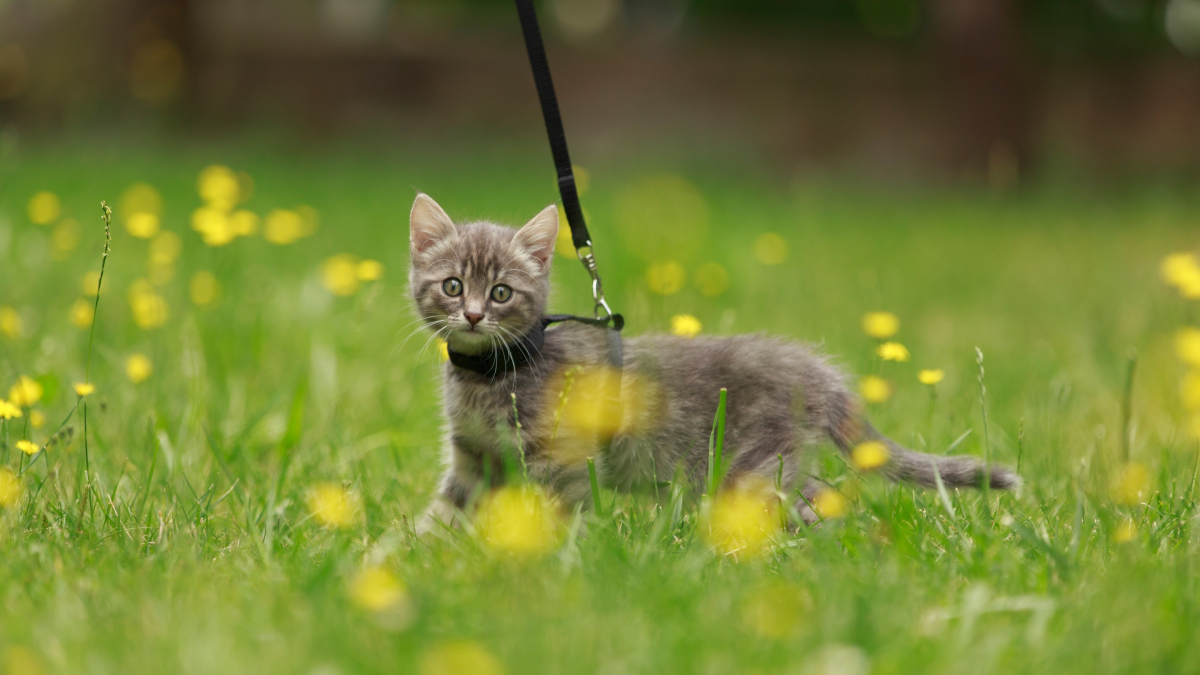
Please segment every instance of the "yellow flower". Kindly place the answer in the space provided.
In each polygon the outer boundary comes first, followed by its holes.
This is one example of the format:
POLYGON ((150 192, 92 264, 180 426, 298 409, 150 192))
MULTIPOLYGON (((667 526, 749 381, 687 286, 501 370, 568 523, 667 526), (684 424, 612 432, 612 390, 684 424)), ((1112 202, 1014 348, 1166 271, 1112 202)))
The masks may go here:
POLYGON ((860 393, 865 400, 871 403, 880 403, 889 399, 892 393, 891 385, 885 380, 876 376, 866 376, 860 380, 860 393))
POLYGON ((189 285, 189 297, 194 304, 200 307, 209 307, 219 299, 221 292, 221 285, 214 275, 206 271, 197 271, 191 278, 189 285))
POLYGON ((825 488, 814 497, 813 501, 813 505, 818 515, 826 519, 837 519, 845 516, 849 508, 849 500, 840 492, 831 488, 825 488))
POLYGON ((73 387, 76 394, 81 397, 85 397, 95 392, 95 386, 90 383, 75 383, 73 387))
POLYGON ((169 317, 169 309, 165 299, 156 292, 147 280, 138 280, 131 286, 128 296, 135 325, 147 330, 159 327, 166 323, 169 317))
POLYGON ((924 369, 919 371, 917 376, 919 381, 923 384, 930 386, 940 383, 944 378, 944 371, 940 369, 924 369))
POLYGON ((646 279, 651 292, 665 296, 673 295, 681 290, 686 280, 686 273, 681 264, 672 260, 666 260, 651 264, 646 273, 646 279))
POLYGON ((1174 342, 1175 352, 1178 358, 1183 362, 1189 365, 1196 366, 1200 366, 1200 328, 1192 327, 1185 327, 1180 329, 1175 333, 1174 342))
POLYGON ((304 219, 298 211, 277 209, 267 214, 264 230, 264 237, 268 242, 278 245, 285 245, 290 244, 305 236, 307 227, 304 219))
POLYGON ((22 321, 18 312, 13 307, 4 306, 0 308, 0 333, 9 338, 16 338, 22 333, 22 321))
POLYGON ((199 175, 197 186, 199 194, 209 207, 219 210, 228 212, 238 203, 240 195, 240 189, 237 177, 232 170, 227 167, 219 165, 212 165, 205 168, 199 175))
POLYGON ((1111 490, 1114 501, 1120 504, 1132 506, 1143 503, 1148 496, 1151 485, 1151 478, 1148 468, 1143 464, 1135 462, 1130 462, 1121 467, 1112 481, 1111 490))
POLYGON ((424 652, 419 659, 417 671, 419 675, 504 675, 505 669, 497 658, 482 646, 474 642, 462 640, 443 643, 435 646, 424 652))
POLYGON ((869 312, 863 316, 862 323, 864 332, 869 336, 878 339, 884 340, 893 336, 898 332, 900 324, 898 317, 894 314, 889 312, 869 312))
POLYGON ((54 228, 51 235, 51 245, 53 258, 58 261, 65 260, 78 245, 80 237, 80 227, 74 219, 63 219, 54 228))
POLYGON ((0 507, 8 508, 13 506, 19 501, 22 491, 20 481, 14 472, 6 468, 0 467, 0 507))
POLYGON ((245 209, 236 211, 230 216, 228 220, 231 231, 236 236, 252 236, 258 233, 260 219, 258 215, 245 209))
POLYGON ((686 315, 677 315, 672 318, 671 327, 671 331, 673 335, 689 338, 693 337, 701 332, 702 328, 700 321, 693 316, 684 314, 686 315))
POLYGON ((81 278, 79 287, 82 294, 87 297, 96 297, 100 291, 101 276, 98 271, 88 271, 81 278))
POLYGON ((153 371, 152 363, 148 357, 143 354, 136 353, 131 355, 126 359, 125 366, 126 375, 131 382, 138 384, 148 379, 153 371))
POLYGON ((329 528, 347 528, 356 522, 359 515, 358 503, 354 496, 337 484, 331 483, 324 483, 314 486, 308 493, 306 502, 311 515, 320 523, 329 528))
POLYGON ((321 270, 323 285, 333 294, 339 296, 350 296, 357 292, 361 282, 357 272, 358 268, 356 258, 349 254, 339 254, 326 259, 322 264, 321 270))
POLYGON ((155 236, 160 230, 160 221, 159 216, 152 213, 141 212, 132 214, 125 219, 125 226, 128 233, 135 237, 143 239, 149 239, 155 236))
POLYGON ((711 504, 704 532, 708 543, 723 554, 742 553, 752 556, 762 551, 779 527, 778 499, 770 483, 764 479, 748 479, 718 494, 711 504))
POLYGON ((205 244, 211 247, 219 247, 227 245, 234 240, 237 236, 228 214, 220 210, 209 207, 203 207, 193 211, 192 224, 193 229, 200 233, 205 244))
POLYGON ((1120 544, 1127 543, 1135 539, 1137 535, 1137 529, 1136 525, 1132 519, 1127 519, 1118 526, 1113 535, 1113 542, 1120 544))
POLYGON ((720 296, 729 286, 729 276, 727 272, 720 264, 713 262, 708 262, 699 267, 694 276, 695 283, 703 295, 711 297, 720 296))
POLYGON ((382 278, 384 273, 384 268, 382 264, 375 260, 368 259, 358 262, 356 269, 356 275, 359 280, 365 282, 378 280, 382 278))
POLYGON ((40 400, 44 392, 42 385, 28 376, 22 375, 18 378, 18 382, 10 388, 8 395, 9 401, 13 404, 22 408, 28 408, 40 400))
POLYGON ((1189 252, 1182 252, 1168 255, 1163 260, 1160 266, 1160 273, 1164 282, 1178 288, 1182 292, 1200 285, 1200 267, 1195 256, 1189 252))
POLYGON ((18 440, 15 444, 16 449, 30 456, 36 454, 40 449, 40 447, 32 442, 27 440, 18 440))
POLYGON ((448 348, 448 343, 440 338, 437 340, 438 346, 438 351, 441 361, 446 361, 449 359, 448 348))
POLYGON ((901 343, 888 341, 882 344, 877 348, 877 353, 883 360, 887 361, 906 362, 910 360, 910 354, 906 347, 901 343))
POLYGON ((349 594, 353 602, 361 608, 375 612, 380 612, 393 608, 407 600, 407 587, 393 574, 384 567, 368 567, 359 571, 349 584, 349 594))
POLYGON ((32 196, 28 204, 27 210, 30 221, 39 225, 49 225, 58 219, 61 213, 61 204, 57 195, 49 191, 41 191, 32 196))
POLYGON ((90 327, 94 317, 94 303, 84 299, 77 299, 70 308, 69 315, 71 323, 80 329, 86 329, 90 327))
POLYGON ((547 553, 557 545, 560 532, 560 524, 556 505, 534 486, 526 485, 514 487, 505 487, 495 491, 486 498, 480 508, 477 523, 477 530, 483 543, 492 550, 522 557, 535 557, 547 553))
POLYGON ((1188 372, 1183 378, 1180 385, 1181 400, 1185 409, 1191 412, 1200 412, 1200 371, 1192 371, 1188 372))
MULTIPOLYGON (((639 387, 639 380, 630 373, 619 379, 611 369, 605 367, 582 369, 571 369, 563 377, 562 400, 557 403, 562 425, 605 436, 611 436, 617 432, 621 424, 621 408, 628 410, 637 410, 643 399, 639 387), (609 402, 621 398, 621 406, 613 406, 609 402), (624 384, 624 397, 618 388, 624 384)), ((582 457, 558 457, 565 464, 584 461, 582 457)), ((554 447, 551 452, 561 452, 564 448, 554 447)))
POLYGON ((130 186, 122 193, 119 204, 120 215, 125 218, 142 213, 160 216, 162 212, 162 198, 158 191, 151 185, 139 182, 130 186))
POLYGON ((851 453, 853 463, 858 470, 870 470, 882 466, 888 462, 890 453, 886 445, 879 441, 866 441, 856 446, 851 453))
POLYGON ((31 426, 35 429, 40 429, 44 427, 46 422, 46 418, 45 414, 38 410, 32 410, 29 419, 31 426))
POLYGON ((152 239, 149 245, 149 254, 151 263, 157 265, 168 265, 174 263, 181 253, 182 247, 182 241, 178 235, 170 231, 162 231, 152 239))
POLYGON ((0 419, 9 420, 22 417, 23 415, 21 408, 17 404, 0 399, 0 419))
POLYGON ((762 264, 770 266, 781 264, 787 259, 788 249, 786 241, 776 233, 764 233, 757 238, 754 244, 754 252, 756 257, 762 264))

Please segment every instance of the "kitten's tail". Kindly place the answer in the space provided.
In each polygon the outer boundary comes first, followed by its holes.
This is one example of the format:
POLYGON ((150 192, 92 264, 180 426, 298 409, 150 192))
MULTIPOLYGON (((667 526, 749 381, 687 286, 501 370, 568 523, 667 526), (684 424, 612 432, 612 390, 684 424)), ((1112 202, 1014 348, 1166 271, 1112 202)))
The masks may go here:
MULTIPOLYGON (((882 435, 868 424, 865 430, 866 439, 885 443, 889 453, 887 463, 880 468, 886 476, 895 481, 904 482, 923 487, 936 487, 938 476, 946 488, 970 487, 981 488, 987 475, 991 489, 1010 490, 1019 489, 1023 481, 1015 471, 1000 465, 988 465, 980 458, 969 456, 937 456, 911 450, 882 435)), ((853 448, 842 448, 851 453, 853 448)))

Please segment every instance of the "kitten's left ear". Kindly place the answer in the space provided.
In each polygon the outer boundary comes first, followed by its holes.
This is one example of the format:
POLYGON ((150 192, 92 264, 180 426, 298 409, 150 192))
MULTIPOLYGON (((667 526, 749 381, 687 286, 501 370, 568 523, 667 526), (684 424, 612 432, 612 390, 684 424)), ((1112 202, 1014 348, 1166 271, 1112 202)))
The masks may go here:
POLYGON ((542 263, 543 269, 548 266, 553 255, 558 234, 559 224, 557 205, 550 205, 539 213, 518 231, 513 240, 513 247, 524 250, 542 263))

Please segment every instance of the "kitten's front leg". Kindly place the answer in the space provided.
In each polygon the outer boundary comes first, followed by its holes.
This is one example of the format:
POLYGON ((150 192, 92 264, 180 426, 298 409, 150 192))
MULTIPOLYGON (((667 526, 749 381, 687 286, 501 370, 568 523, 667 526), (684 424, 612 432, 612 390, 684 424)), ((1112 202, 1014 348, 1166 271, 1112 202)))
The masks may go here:
POLYGON ((433 501, 419 520, 416 527, 417 536, 422 536, 445 527, 452 528, 461 527, 467 518, 466 510, 474 494, 483 483, 482 462, 479 456, 465 451, 450 440, 445 453, 449 458, 449 463, 433 501))

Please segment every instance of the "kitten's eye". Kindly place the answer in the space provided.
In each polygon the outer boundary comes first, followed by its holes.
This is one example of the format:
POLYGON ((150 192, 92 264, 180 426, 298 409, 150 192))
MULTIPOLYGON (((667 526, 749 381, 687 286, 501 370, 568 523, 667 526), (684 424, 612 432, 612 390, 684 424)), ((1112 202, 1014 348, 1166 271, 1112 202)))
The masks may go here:
POLYGON ((503 303, 509 300, 512 295, 512 289, 506 285, 502 284, 495 285, 491 292, 491 299, 498 303, 503 303))
POLYGON ((461 295, 463 291, 463 283, 457 278, 452 277, 445 280, 442 285, 444 292, 448 295, 453 297, 461 295))

